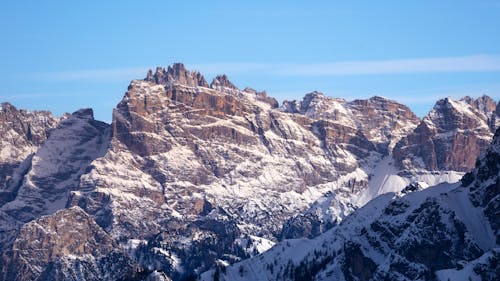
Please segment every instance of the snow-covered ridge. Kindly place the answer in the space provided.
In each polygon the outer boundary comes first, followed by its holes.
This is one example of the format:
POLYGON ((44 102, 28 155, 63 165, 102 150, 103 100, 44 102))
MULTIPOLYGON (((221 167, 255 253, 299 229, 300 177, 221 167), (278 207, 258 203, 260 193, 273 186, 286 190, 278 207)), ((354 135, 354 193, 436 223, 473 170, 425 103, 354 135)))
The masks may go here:
POLYGON ((497 130, 493 144, 479 162, 477 168, 462 180, 462 184, 442 184, 405 195, 401 194, 389 193, 378 197, 352 213, 336 227, 312 240, 304 239, 286 240, 277 244, 264 254, 227 267, 219 267, 202 275, 201 280, 212 280, 216 275, 219 280, 306 280, 351 280, 355 279, 372 280, 435 280, 496 280, 498 272, 497 262, 500 255, 500 230, 497 222, 500 197, 497 187, 500 181, 500 163, 499 159, 500 130, 497 130))

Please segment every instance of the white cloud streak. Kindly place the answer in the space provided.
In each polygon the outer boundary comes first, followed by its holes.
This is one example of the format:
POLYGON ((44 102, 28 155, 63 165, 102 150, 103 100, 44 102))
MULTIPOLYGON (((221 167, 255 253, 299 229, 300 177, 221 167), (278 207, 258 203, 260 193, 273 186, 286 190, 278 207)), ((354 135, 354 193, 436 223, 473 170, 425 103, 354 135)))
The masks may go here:
POLYGON ((56 97, 60 97, 67 96, 70 94, 52 93, 31 93, 25 94, 27 93, 13 94, 1 94, 0 92, 0 101, 3 101, 17 99, 34 99, 41 98, 56 97))
POLYGON ((76 81, 80 80, 89 81, 102 81, 130 79, 141 77, 145 75, 148 69, 147 67, 130 67, 126 68, 99 69, 89 70, 81 70, 69 71, 55 72, 39 73, 34 75, 34 78, 41 80, 60 81, 76 81))
POLYGON ((500 71, 500 56, 493 56, 481 55, 479 56, 452 57, 394 60, 364 61, 355 61, 331 63, 307 65, 299 65, 281 68, 276 71, 277 75, 298 76, 326 76, 349 75, 395 74, 418 73, 460 72, 493 72, 500 71))
MULTIPOLYGON (((341 62, 302 64, 246 63, 222 63, 194 64, 186 66, 192 70, 197 70, 206 75, 214 75, 223 73, 230 74, 253 74, 290 77, 339 76, 397 74, 473 72, 500 72, 500 55, 475 55, 471 56, 449 57, 422 58, 391 60, 345 61, 341 62)), ((71 81, 81 80, 88 81, 103 81, 142 78, 151 67, 130 67, 122 68, 83 70, 42 73, 34 75, 35 78, 44 80, 71 81)))
POLYGON ((500 55, 477 55, 473 56, 425 58, 394 60, 345 61, 341 62, 310 64, 280 64, 258 63, 224 63, 192 65, 201 72, 214 73, 226 72, 229 73, 248 73, 259 72, 272 75, 285 76, 338 76, 361 75, 396 74, 423 73, 470 72, 495 72, 500 71, 500 55))

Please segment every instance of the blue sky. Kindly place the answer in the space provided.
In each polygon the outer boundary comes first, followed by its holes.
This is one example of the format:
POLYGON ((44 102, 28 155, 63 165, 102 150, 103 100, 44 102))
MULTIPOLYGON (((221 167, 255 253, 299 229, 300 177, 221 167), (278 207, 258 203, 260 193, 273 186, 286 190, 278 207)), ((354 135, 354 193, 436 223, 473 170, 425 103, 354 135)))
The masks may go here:
POLYGON ((57 114, 73 111, 83 107, 93 107, 97 119, 111 121, 112 108, 120 101, 131 79, 143 78, 148 68, 183 62, 191 69, 201 70, 209 82, 216 74, 226 73, 237 86, 264 90, 280 100, 299 99, 307 92, 318 90, 330 96, 352 99, 381 95, 407 104, 420 116, 425 115, 438 98, 488 94, 498 100, 500 95, 500 1, 493 0, 457 1, 11 1, 3 3, 0 12, 0 101, 8 101, 21 108, 50 110, 57 114))

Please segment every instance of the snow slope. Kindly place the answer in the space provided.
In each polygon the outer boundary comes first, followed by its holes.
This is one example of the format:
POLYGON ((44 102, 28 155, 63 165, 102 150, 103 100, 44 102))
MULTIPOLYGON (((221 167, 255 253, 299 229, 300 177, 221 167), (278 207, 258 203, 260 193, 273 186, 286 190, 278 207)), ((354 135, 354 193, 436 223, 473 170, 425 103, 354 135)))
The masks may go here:
POLYGON ((498 258, 500 231, 498 220, 500 201, 499 189, 500 181, 500 130, 498 130, 492 145, 484 156, 478 163, 477 168, 462 179, 462 184, 443 184, 407 194, 387 193, 376 198, 344 219, 339 225, 314 239, 295 239, 282 241, 263 254, 230 266, 207 272, 202 275, 201 280, 213 280, 215 275, 220 280, 417 280, 432 280, 436 277, 441 280, 495 280, 498 276, 498 258))

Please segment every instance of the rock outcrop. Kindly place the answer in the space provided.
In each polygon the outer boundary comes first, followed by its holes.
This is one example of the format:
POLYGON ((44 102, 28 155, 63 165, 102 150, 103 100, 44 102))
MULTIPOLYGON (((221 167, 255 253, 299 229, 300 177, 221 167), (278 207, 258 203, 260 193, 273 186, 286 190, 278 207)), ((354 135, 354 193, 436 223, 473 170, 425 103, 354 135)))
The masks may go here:
POLYGON ((422 169, 434 171, 443 170, 450 170, 466 172, 473 168, 477 158, 491 140, 493 133, 497 126, 498 117, 495 111, 495 102, 488 97, 484 96, 476 100, 469 97, 458 100, 447 98, 438 101, 431 112, 426 116, 414 131, 398 143, 394 152, 394 157, 398 165, 403 169, 422 169))
POLYGON ((91 217, 78 207, 73 207, 59 211, 52 215, 39 218, 24 225, 13 244, 13 248, 4 255, 4 262, 0 266, 2 280, 116 280, 135 275, 136 269, 132 261, 123 253, 119 251, 116 242, 104 231, 99 227, 91 217))
POLYGON ((177 63, 172 66, 168 66, 167 69, 159 67, 157 67, 155 73, 149 70, 145 79, 146 81, 162 85, 165 85, 175 83, 191 87, 201 86, 202 87, 209 87, 204 77, 200 73, 196 72, 191 72, 185 69, 184 65, 181 63, 177 63))

